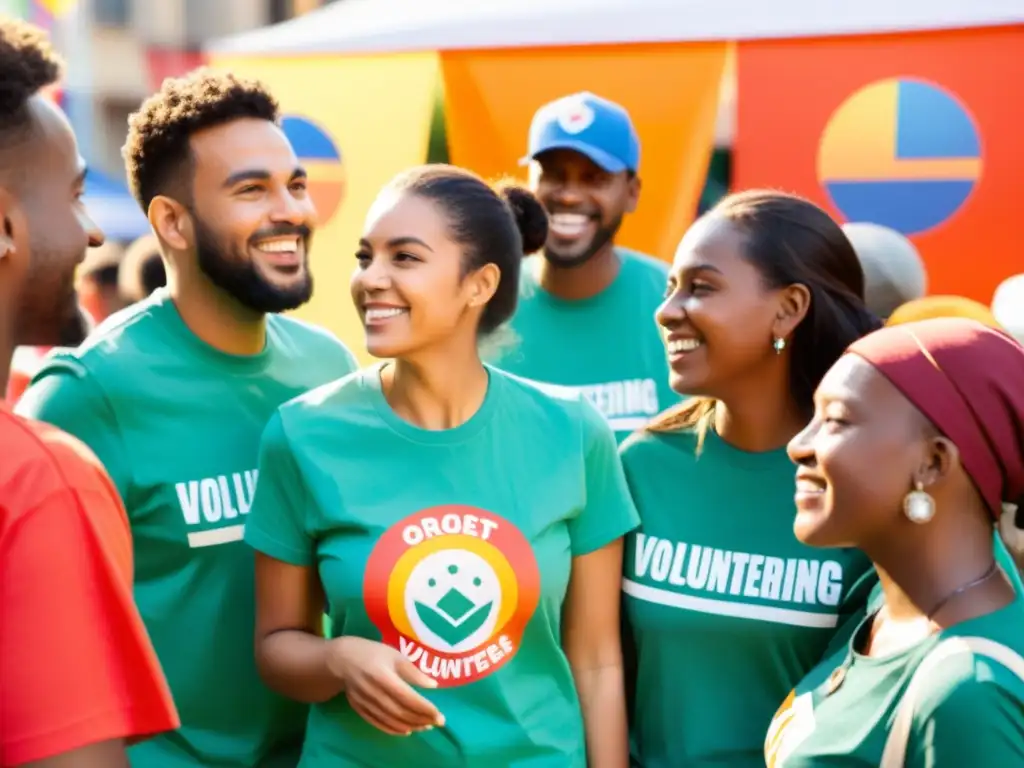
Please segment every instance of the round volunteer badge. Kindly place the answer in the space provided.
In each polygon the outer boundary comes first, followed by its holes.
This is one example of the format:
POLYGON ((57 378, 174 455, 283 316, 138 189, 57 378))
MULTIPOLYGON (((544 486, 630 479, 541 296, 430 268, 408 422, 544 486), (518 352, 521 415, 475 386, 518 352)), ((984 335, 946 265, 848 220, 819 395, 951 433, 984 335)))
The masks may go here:
POLYGON ((593 123, 595 116, 593 109, 583 100, 567 100, 561 107, 557 120, 562 130, 567 133, 578 134, 585 130, 593 123))
POLYGON ((519 651, 523 632, 539 604, 539 570, 529 542, 513 524, 498 516, 475 507, 448 505, 423 510, 395 524, 378 540, 368 560, 364 578, 364 600, 369 618, 381 633, 383 642, 397 649, 443 687, 463 685, 484 678, 501 668, 519 651))

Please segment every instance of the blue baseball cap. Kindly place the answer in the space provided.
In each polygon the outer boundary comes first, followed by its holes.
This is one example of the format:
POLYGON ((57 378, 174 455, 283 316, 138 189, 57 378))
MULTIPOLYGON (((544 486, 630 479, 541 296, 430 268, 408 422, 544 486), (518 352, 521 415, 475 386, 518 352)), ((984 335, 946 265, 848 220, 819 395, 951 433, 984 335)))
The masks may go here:
POLYGON ((534 115, 529 132, 529 154, 520 162, 525 165, 545 151, 559 149, 566 149, 579 152, 607 171, 613 173, 638 170, 640 149, 638 136, 628 113, 622 106, 588 92, 581 92, 560 98, 541 107, 534 115))

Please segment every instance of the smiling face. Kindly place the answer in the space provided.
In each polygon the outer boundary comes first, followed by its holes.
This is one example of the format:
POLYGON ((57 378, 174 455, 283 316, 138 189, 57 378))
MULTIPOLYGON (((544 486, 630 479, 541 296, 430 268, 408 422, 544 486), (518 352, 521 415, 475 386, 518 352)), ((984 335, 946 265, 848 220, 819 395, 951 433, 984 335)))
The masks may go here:
POLYGON ((639 180, 625 172, 609 173, 583 154, 571 150, 559 149, 541 153, 536 159, 533 171, 533 189, 549 214, 549 232, 543 255, 556 266, 572 267, 584 264, 611 243, 621 225, 624 214, 635 211, 639 195, 639 180))
POLYGON ((902 500, 918 480, 929 483, 928 468, 936 463, 930 458, 938 436, 928 420, 883 374, 857 355, 846 354, 833 365, 816 390, 814 420, 788 444, 789 455, 797 465, 795 534, 800 541, 815 546, 859 546, 884 540, 895 525, 907 523, 901 513, 902 500))
POLYGON ((317 214, 307 190, 306 174, 299 164, 290 143, 278 126, 267 120, 244 118, 196 132, 190 139, 194 168, 192 203, 190 207, 193 228, 192 241, 200 270, 215 284, 244 305, 259 312, 278 312, 293 309, 308 301, 313 291, 307 253, 317 214))
POLYGON ((671 370, 669 383, 677 393, 719 397, 726 384, 755 375, 776 357, 772 348, 773 331, 781 311, 781 291, 766 288, 762 275, 744 254, 745 242, 742 232, 725 218, 709 214, 697 221, 685 235, 679 246, 668 278, 667 297, 656 312, 656 319, 663 332, 671 370))
POLYGON ((496 265, 489 264, 464 276, 462 247, 452 239, 444 210, 437 204, 411 192, 387 189, 377 199, 369 212, 357 254, 357 265, 351 281, 352 298, 364 325, 368 352, 378 358, 407 358, 426 349, 452 343, 464 343, 475 348, 477 328, 482 310, 496 289, 500 277, 496 265))
POLYGON ((48 98, 38 95, 29 100, 33 134, 24 144, 22 160, 26 168, 17 187, 16 199, 6 217, 5 225, 9 225, 14 248, 8 259, 9 265, 19 276, 13 282, 19 294, 12 299, 17 309, 14 338, 16 343, 26 345, 78 345, 85 337, 90 324, 81 310, 75 286, 76 267, 84 260, 87 248, 102 245, 103 235, 89 217, 82 202, 85 168, 71 127, 63 113, 48 98))

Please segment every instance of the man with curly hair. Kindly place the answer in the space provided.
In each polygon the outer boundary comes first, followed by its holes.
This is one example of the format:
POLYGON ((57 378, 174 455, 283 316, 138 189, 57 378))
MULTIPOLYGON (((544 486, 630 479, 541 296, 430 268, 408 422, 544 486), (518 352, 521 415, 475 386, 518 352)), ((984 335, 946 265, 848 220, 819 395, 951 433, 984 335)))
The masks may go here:
POLYGON ((259 435, 277 406, 301 393, 356 370, 353 355, 328 332, 278 314, 307 302, 313 289, 306 256, 316 218, 304 171, 280 126, 277 103, 261 84, 205 69, 169 81, 131 117, 124 151, 131 189, 148 216, 167 267, 167 287, 105 321, 78 350, 52 358, 20 401, 19 409, 67 430, 91 446, 109 470, 126 503, 135 543, 137 603, 168 678, 183 724, 179 730, 135 747, 130 755, 134 768, 275 768, 297 764, 307 710, 270 692, 261 682, 254 661, 254 554, 243 542, 243 532, 256 484, 259 435))
MULTIPOLYGON (((126 768, 125 742, 177 727, 178 722, 164 677, 132 598, 132 554, 129 524, 119 497, 95 455, 79 441, 54 428, 12 414, 0 403, 0 694, 0 765, 71 766, 78 768, 126 768)), ((58 79, 62 66, 40 30, 22 22, 0 19, 0 385, 5 387, 15 344, 79 343, 85 333, 74 290, 74 274, 89 246, 102 244, 102 238, 79 201, 85 172, 70 125, 59 109, 39 92, 58 79)))

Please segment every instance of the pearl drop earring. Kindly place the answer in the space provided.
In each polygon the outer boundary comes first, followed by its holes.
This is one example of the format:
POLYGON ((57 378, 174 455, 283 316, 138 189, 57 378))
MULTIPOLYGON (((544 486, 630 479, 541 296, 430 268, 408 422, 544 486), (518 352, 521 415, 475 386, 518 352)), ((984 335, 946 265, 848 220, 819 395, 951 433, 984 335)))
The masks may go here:
POLYGON ((936 510, 934 498, 923 489, 923 485, 919 480, 915 485, 915 489, 907 494, 904 499, 903 506, 905 516, 911 521, 918 524, 925 524, 933 518, 936 510))

